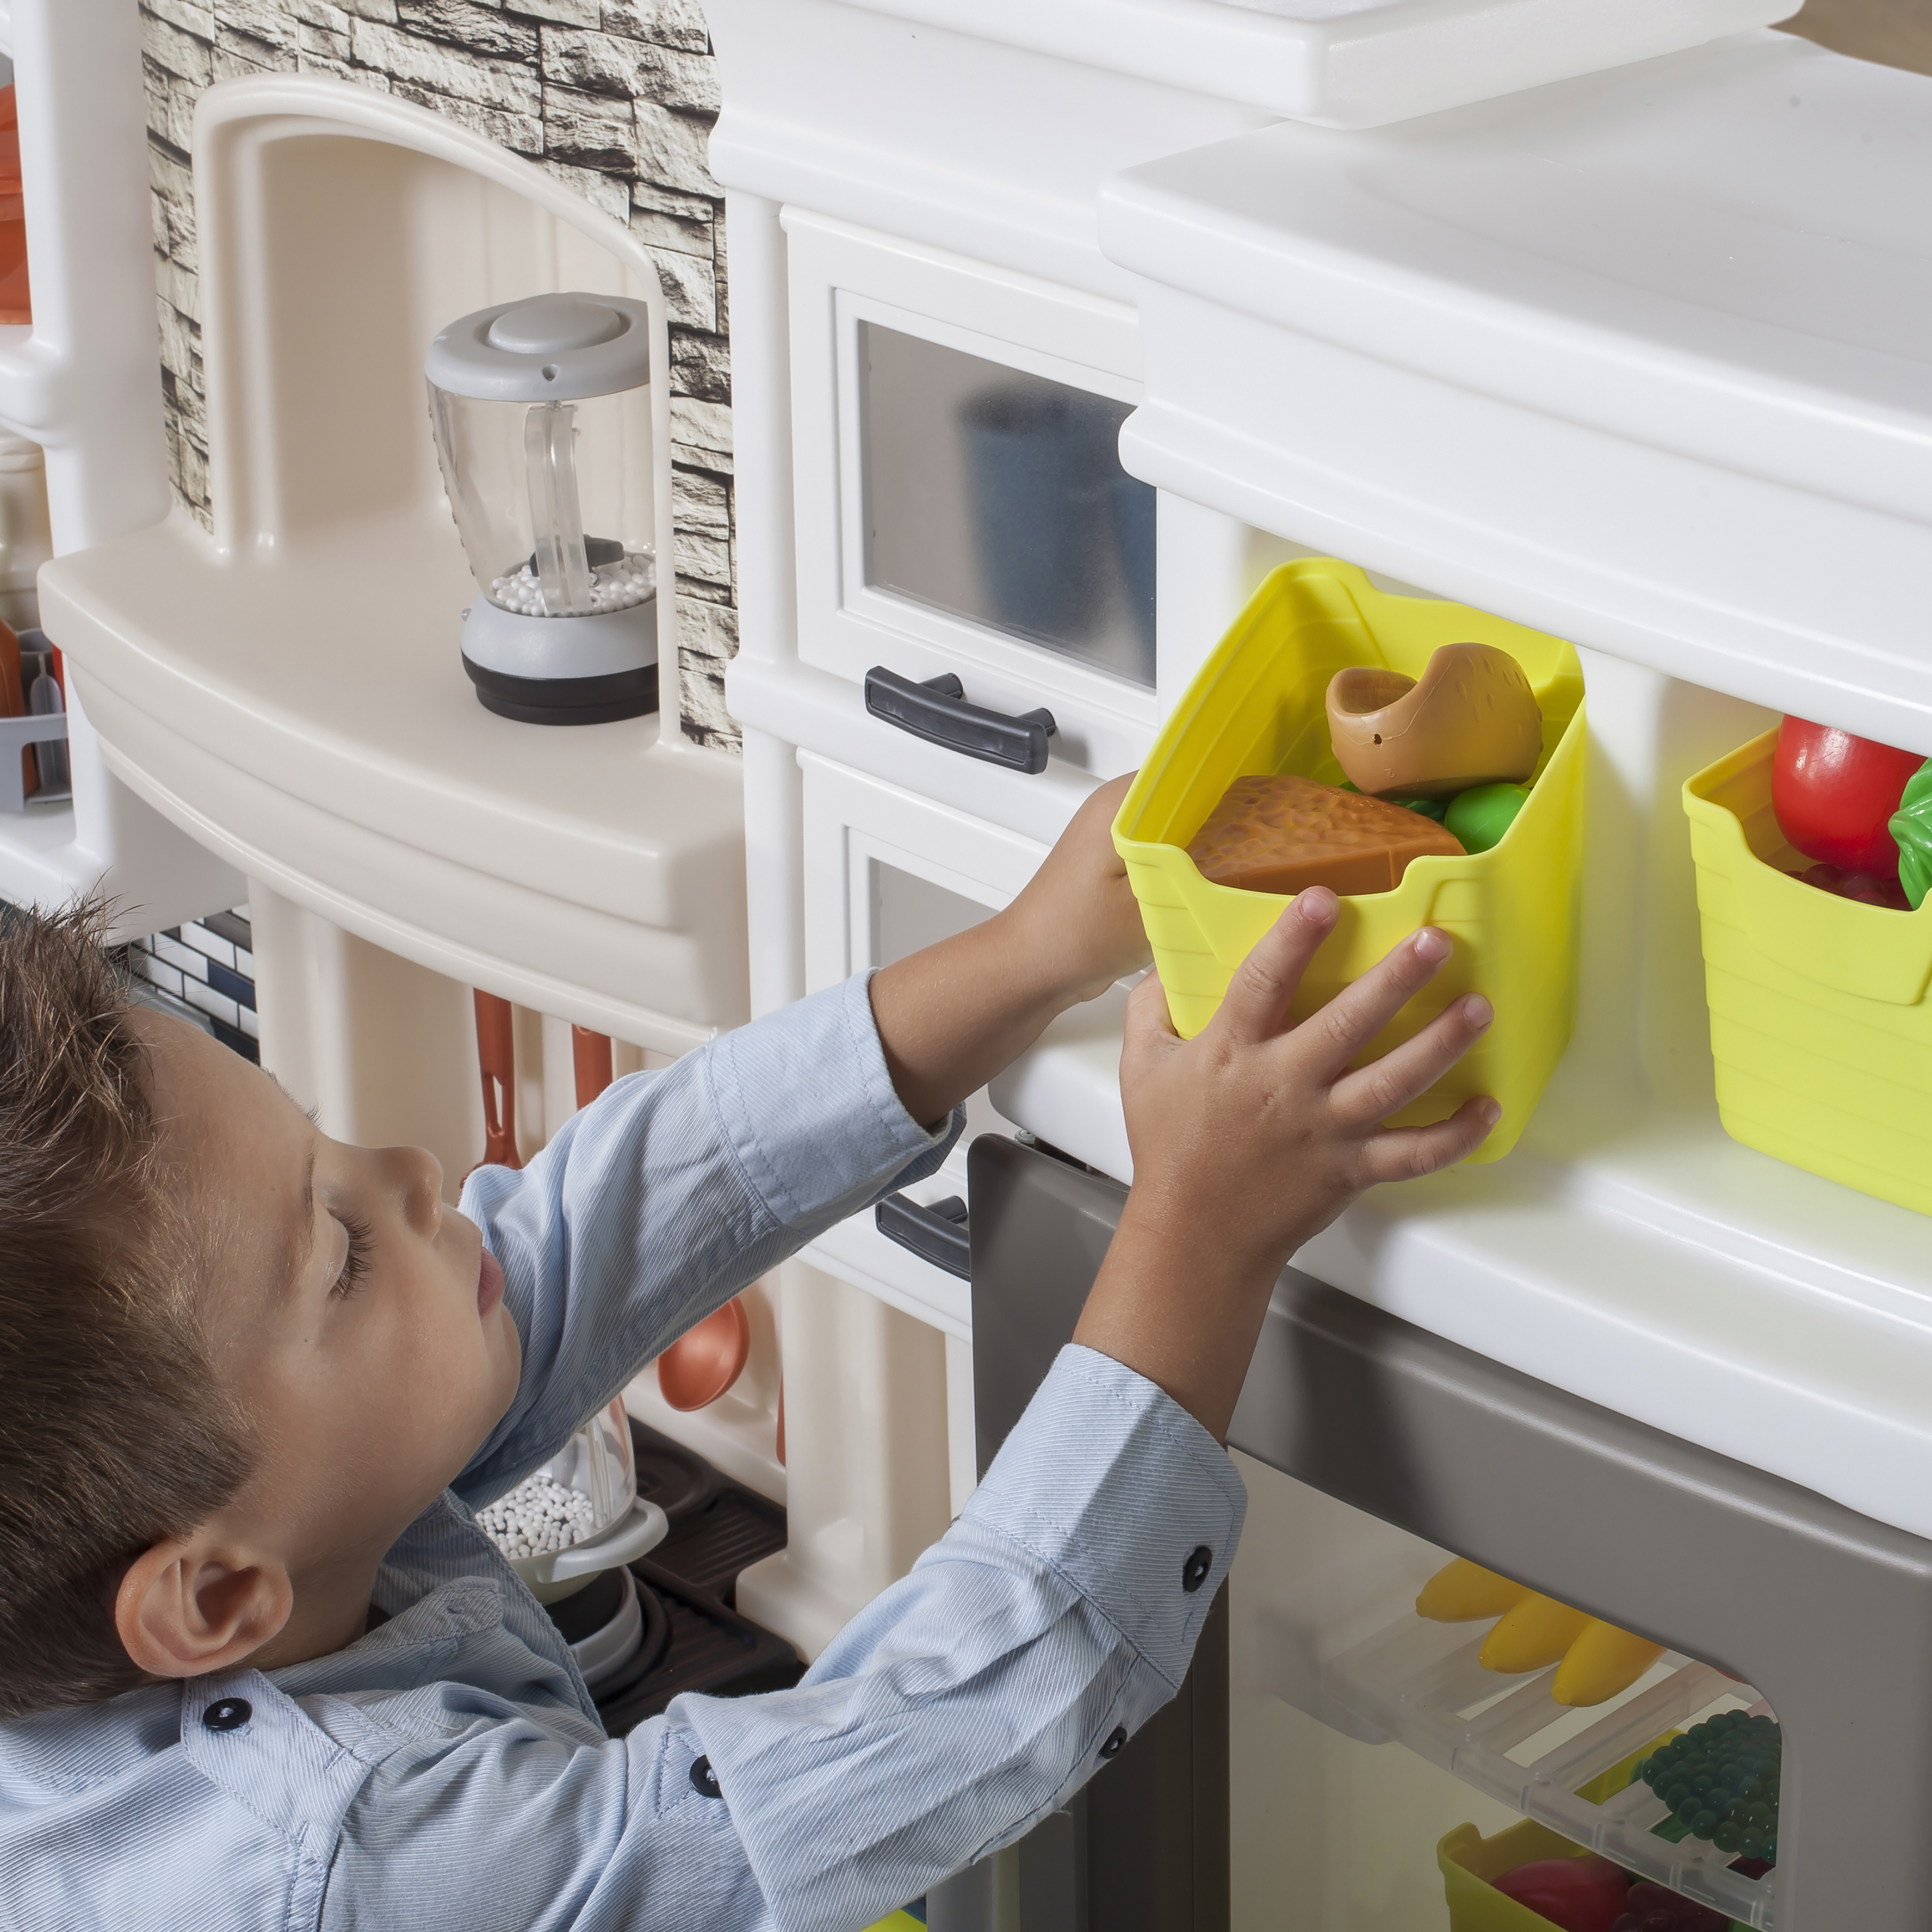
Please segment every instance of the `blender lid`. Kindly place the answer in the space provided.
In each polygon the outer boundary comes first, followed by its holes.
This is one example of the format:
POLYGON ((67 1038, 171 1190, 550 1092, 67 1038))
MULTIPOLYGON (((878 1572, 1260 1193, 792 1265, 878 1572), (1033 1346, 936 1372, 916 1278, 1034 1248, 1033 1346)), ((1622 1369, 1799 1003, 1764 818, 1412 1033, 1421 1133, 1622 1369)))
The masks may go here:
POLYGON ((634 388, 649 382, 650 373, 649 310, 643 300, 578 292, 536 296, 478 310, 446 326, 431 343, 424 364, 428 382, 448 393, 480 400, 524 403, 582 400, 634 388))

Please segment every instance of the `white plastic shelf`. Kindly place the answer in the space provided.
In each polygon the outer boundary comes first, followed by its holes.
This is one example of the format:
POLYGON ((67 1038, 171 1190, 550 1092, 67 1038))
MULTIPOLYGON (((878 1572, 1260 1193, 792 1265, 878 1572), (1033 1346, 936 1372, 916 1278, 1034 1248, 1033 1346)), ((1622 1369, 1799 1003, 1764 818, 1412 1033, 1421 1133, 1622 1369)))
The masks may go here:
POLYGON ((1484 1669, 1478 1658, 1490 1627, 1437 1624, 1410 1614, 1334 1658, 1324 1674, 1323 1690, 1360 1720, 1478 1789, 1635 1872, 1758 1928, 1774 1924, 1775 1872, 1754 1879, 1730 1868, 1736 1856, 1690 1837, 1677 1844, 1653 1831, 1670 1816, 1667 1805, 1640 1780, 1599 1805, 1576 1795, 1579 1790, 1666 1733, 1729 1708, 1767 1711, 1751 1690, 1705 1664, 1668 1653, 1633 1688, 1601 1706, 1581 1710, 1558 1704, 1550 1694, 1556 1667, 1511 1678, 1484 1669))
POLYGON ((674 1054, 745 1018, 742 792, 735 760, 661 740, 655 718, 567 729, 519 724, 484 711, 461 670, 457 636, 473 588, 447 514, 348 526, 266 561, 226 560, 185 515, 46 567, 40 581, 45 624, 85 668, 79 685, 113 770, 135 790, 242 870, 376 944, 542 1011, 674 1054))
POLYGON ((1664 4, 1631 4, 1629 0, 1442 0, 1423 8, 1409 0, 859 0, 870 10, 1080 63, 1262 106, 1289 118, 1342 128, 1378 124, 1656 56, 1786 18, 1798 10, 1792 0, 1664 0, 1664 4))
POLYGON ((1923 610, 1932 547, 1931 203, 1896 187, 1932 169, 1932 80, 1845 58, 1789 35, 1766 32, 1376 133, 1333 135, 1282 124, 1124 172, 1102 189, 1100 236, 1106 255, 1140 277, 1144 400, 1122 433, 1122 461, 1142 478, 1257 526, 1713 689, 1932 754, 1932 656, 1923 610))

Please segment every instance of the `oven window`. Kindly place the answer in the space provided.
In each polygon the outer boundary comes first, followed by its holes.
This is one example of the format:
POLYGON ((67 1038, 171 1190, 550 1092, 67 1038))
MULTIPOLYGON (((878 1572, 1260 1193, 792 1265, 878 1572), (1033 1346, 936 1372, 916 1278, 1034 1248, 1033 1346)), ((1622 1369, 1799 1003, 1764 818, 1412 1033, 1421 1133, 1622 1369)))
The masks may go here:
POLYGON ((866 584, 1022 638, 1148 688, 1154 684, 1155 490, 1123 471, 1118 457, 1118 433, 1131 406, 873 323, 860 323, 858 346, 862 372, 866 584))

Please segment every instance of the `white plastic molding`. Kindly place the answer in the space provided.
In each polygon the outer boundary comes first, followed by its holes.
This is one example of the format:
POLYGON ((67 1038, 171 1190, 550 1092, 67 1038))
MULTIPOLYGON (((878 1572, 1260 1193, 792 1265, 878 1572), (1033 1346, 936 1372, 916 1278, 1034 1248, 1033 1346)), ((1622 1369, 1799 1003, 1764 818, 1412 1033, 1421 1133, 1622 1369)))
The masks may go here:
MULTIPOLYGON (((0 428, 44 448, 52 548, 57 556, 119 536, 162 518, 169 502, 156 328, 139 12, 119 0, 15 0, 0 12, 0 42, 14 58, 33 294, 33 323, 0 327, 0 428)), ((55 903, 97 888, 119 903, 122 937, 146 932, 240 899, 242 884, 234 872, 133 796, 106 770, 86 710, 84 676, 68 681, 73 800, 0 814, 0 897, 19 903, 55 903)))

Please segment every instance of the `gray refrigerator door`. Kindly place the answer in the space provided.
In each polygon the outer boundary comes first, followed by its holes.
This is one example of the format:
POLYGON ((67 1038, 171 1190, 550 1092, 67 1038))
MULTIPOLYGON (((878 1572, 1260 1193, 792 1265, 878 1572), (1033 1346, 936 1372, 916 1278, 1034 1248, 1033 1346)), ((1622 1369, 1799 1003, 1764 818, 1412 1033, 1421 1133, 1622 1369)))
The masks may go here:
MULTIPOLYGON (((1225 1590, 1206 1619, 1192 1667, 1178 1694, 1067 1805, 1012 1847, 936 1888, 927 1900, 929 1932, 1228 1932, 1228 1624, 1225 1590)), ((975 1411, 979 1471, 984 1473, 1071 1334, 1111 1238, 1124 1191, 1112 1182, 992 1135, 976 1141, 969 1154, 975 1411), (988 1212, 980 1214, 981 1175, 986 1176, 988 1212)))
MULTIPOLYGON (((1777 1892, 1778 1932, 1918 1932, 1932 1917, 1932 1544, 1855 1514, 1827 1499, 1504 1368, 1291 1269, 1279 1284, 1229 1435, 1232 1444, 1353 1507, 1748 1682, 1775 1709, 1785 1737, 1777 1892)), ((969 1153, 977 1428, 983 1468, 1070 1331, 1126 1198, 1117 1182, 1031 1146, 987 1135, 969 1153)), ((1118 1913, 1038 1923, 1148 1932, 1226 1922, 1225 1809, 1213 1823, 1212 1723, 1191 1714, 1197 1858, 1222 1858, 1219 1920, 1160 1916, 1144 1892, 1118 1913)), ((1090 1810, 1128 1753, 1087 1794, 1090 1810)), ((1169 1817, 1172 1796, 1145 1815, 1169 1817)), ((1010 1932, 1010 1917, 981 1922, 1010 1932)))

